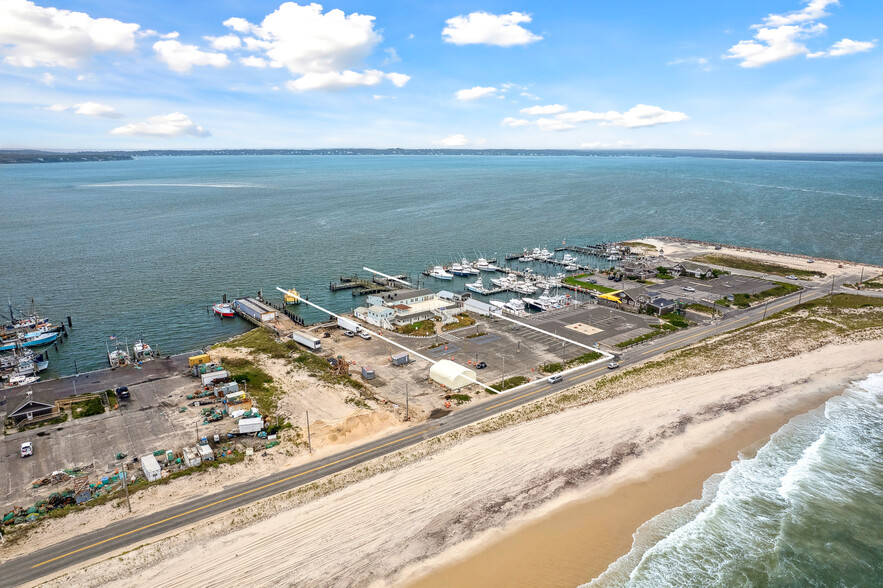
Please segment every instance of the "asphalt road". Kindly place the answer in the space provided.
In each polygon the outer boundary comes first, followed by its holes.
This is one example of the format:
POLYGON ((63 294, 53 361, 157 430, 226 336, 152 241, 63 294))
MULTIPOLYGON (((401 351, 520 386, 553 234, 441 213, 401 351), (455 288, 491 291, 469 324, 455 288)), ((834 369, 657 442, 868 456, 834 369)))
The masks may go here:
MULTIPOLYGON (((0 564, 0 577, 4 586, 13 586, 32 581, 93 558, 132 545, 142 544, 159 535, 189 526, 202 520, 303 485, 505 411, 599 377, 608 370, 606 363, 589 366, 566 377, 563 382, 552 385, 541 379, 530 386, 485 402, 457 410, 442 418, 418 424, 378 440, 293 468, 174 506, 153 514, 122 520, 84 536, 77 537, 0 564)), ((821 297, 828 292, 824 289, 807 289, 800 293, 775 300, 766 307, 761 306, 722 320, 718 323, 695 328, 640 345, 623 353, 618 363, 623 367, 750 323, 798 302, 821 297)))

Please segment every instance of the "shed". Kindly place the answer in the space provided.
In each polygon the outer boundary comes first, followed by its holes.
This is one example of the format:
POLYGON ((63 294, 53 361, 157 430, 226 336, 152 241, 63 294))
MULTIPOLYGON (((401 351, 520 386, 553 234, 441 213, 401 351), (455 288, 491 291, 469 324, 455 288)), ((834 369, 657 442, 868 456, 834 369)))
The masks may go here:
POLYGON ((197 448, 184 447, 182 451, 184 464, 188 467, 195 467, 201 465, 202 461, 197 448))
POLYGON ((189 366, 191 367, 202 364, 209 363, 211 360, 210 355, 206 354, 202 354, 200 355, 192 356, 188 358, 189 366))
POLYGON ((475 299, 469 298, 464 301, 463 306, 464 310, 470 311, 483 316, 502 316, 502 310, 497 307, 475 299))
POLYGON ((221 370, 219 371, 212 372, 201 375, 201 379, 203 386, 207 385, 215 381, 220 380, 227 379, 230 373, 225 370, 221 370))
POLYGON ((197 451, 202 461, 214 461, 214 455, 213 451, 209 445, 200 444, 196 446, 197 451))
POLYGON ((234 301, 234 308, 244 315, 248 316, 254 320, 262 323, 266 322, 270 322, 276 319, 277 314, 275 309, 254 298, 242 298, 234 301))
POLYGON ((659 315, 666 314, 675 310, 677 304, 675 301, 660 297, 652 299, 648 304, 648 307, 659 315))
POLYGON ((140 457, 141 466, 146 478, 150 482, 159 480, 161 476, 161 467, 153 454, 147 454, 140 457))
POLYGON ((29 390, 26 392, 10 397, 7 403, 8 415, 16 425, 23 421, 45 416, 52 414, 55 408, 54 397, 52 393, 39 391, 35 392, 29 390))
POLYGON ((373 368, 369 366, 362 366, 361 372, 363 379, 368 380, 373 380, 375 377, 375 372, 373 368))
POLYGON ((430 369, 430 378, 437 383, 441 384, 450 389, 456 390, 475 383, 476 377, 475 371, 449 360, 441 360, 433 365, 430 369))
POLYGON ((402 353, 396 354, 391 357, 392 363, 395 366, 407 365, 410 361, 408 353, 402 353))

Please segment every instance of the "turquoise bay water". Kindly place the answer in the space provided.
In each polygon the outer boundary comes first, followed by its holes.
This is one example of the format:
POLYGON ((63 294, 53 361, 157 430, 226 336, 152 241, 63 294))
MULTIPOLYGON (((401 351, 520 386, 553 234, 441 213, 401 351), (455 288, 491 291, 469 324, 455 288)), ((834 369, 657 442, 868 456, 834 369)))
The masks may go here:
MULTIPOLYGON (((820 162, 634 157, 352 156, 189 156, 140 158, 133 161, 12 165, 0 166, 0 207, 4 219, 0 253, 0 297, 24 309, 32 296, 41 312, 55 321, 72 315, 76 331, 51 359, 53 373, 73 373, 74 358, 80 371, 103 367, 105 343, 110 335, 133 341, 140 332, 165 354, 194 349, 246 329, 239 319, 222 321, 206 314, 206 307, 223 295, 272 294, 275 286, 296 286, 312 300, 338 311, 350 310, 362 300, 345 291, 331 294, 327 283, 368 266, 383 272, 416 274, 427 266, 481 253, 500 256, 527 247, 590 243, 653 235, 670 235, 883 264, 883 163, 820 162)), ((464 280, 446 284, 427 279, 435 288, 463 286, 464 280)), ((321 319, 320 313, 303 309, 307 321, 321 319)))
POLYGON ((883 572, 883 372, 854 383, 843 395, 830 399, 823 407, 793 420, 774 435, 754 458, 739 460, 729 471, 707 480, 702 498, 664 513, 645 523, 636 534, 632 550, 586 587, 590 588, 738 587, 798 587, 815 588, 880 586, 883 572))

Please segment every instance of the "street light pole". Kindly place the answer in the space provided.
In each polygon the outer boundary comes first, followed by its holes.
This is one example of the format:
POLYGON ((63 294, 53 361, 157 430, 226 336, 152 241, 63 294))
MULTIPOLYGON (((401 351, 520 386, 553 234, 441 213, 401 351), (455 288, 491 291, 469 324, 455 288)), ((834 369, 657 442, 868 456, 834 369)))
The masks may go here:
POLYGON ((307 429, 308 435, 308 445, 310 454, 312 453, 311 440, 309 421, 309 414, 307 410, 306 412, 307 429))
POLYGON ((410 422, 409 403, 409 396, 408 385, 406 381, 406 420, 410 422))
POLYGON ((125 469, 125 464, 123 463, 121 467, 121 474, 123 481, 126 500, 127 505, 129 513, 133 512, 132 511, 129 499, 128 487, 127 482, 127 473, 125 469))

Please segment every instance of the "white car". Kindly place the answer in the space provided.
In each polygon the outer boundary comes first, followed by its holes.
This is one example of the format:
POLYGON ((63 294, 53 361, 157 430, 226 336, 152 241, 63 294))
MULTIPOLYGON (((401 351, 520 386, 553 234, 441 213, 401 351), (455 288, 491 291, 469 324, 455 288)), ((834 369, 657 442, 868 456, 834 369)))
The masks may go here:
POLYGON ((25 442, 21 444, 20 454, 22 458, 28 457, 33 455, 33 446, 31 442, 25 442))
POLYGON ((619 363, 617 362, 610 362, 607 367, 609 368, 607 369, 615 369, 619 367, 619 363))
POLYGON ((369 340, 371 339, 371 335, 369 333, 362 331, 358 333, 360 334, 359 335, 362 339, 369 340))
POLYGON ((690 292, 694 292, 696 291, 695 288, 694 288, 690 286, 686 286, 682 288, 684 289, 682 290, 690 292))
POLYGON ((794 275, 789 275, 785 277, 790 280, 797 280, 798 278, 794 275))

